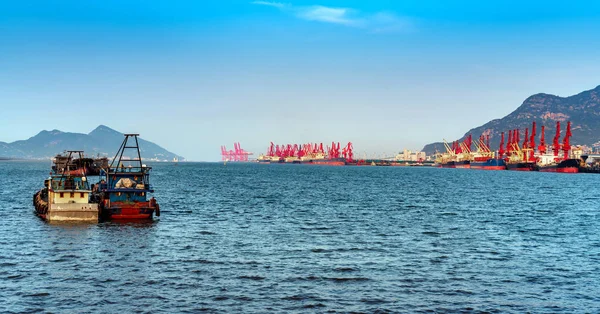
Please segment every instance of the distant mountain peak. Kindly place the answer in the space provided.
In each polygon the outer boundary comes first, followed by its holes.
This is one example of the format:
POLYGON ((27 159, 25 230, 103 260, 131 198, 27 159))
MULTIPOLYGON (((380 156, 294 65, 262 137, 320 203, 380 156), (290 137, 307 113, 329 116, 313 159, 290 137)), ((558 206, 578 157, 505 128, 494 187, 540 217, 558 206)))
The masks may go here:
MULTIPOLYGON (((489 135, 492 148, 498 147, 502 131, 506 133, 510 130, 519 129, 523 131, 527 128, 531 128, 533 122, 537 122, 537 131, 540 131, 541 126, 546 126, 546 132, 554 131, 557 120, 563 122, 572 121, 572 137, 571 142, 575 144, 600 147, 600 100, 600 84, 594 89, 583 91, 575 95, 563 97, 546 93, 540 93, 529 96, 517 109, 501 119, 495 119, 477 127, 471 129, 457 141, 462 141, 470 134, 474 137, 478 137, 482 134, 489 135)), ((425 145, 423 151, 430 153, 437 151, 445 151, 444 143, 437 142, 425 145)), ((539 141, 538 135, 535 141, 539 141)))
POLYGON ((118 134, 120 135, 121 133, 107 126, 101 124, 89 133, 89 135, 100 134, 104 134, 109 133, 118 134))
POLYGON ((43 136, 56 135, 63 134, 64 132, 57 129, 54 129, 49 131, 47 130, 43 130, 41 131, 36 135, 33 137, 39 136, 43 136))
MULTIPOLYGON (((49 158, 65 150, 82 150, 89 156, 99 155, 106 156, 113 156, 124 139, 123 134, 111 128, 104 125, 100 125, 88 134, 65 132, 56 129, 49 131, 45 130, 32 137, 27 140, 22 140, 11 143, 6 143, 0 142, 0 157, 27 158, 49 158)), ((166 150, 158 145, 140 138, 139 141, 143 159, 152 160, 164 160, 169 161, 174 159, 183 160, 184 158, 166 150)))

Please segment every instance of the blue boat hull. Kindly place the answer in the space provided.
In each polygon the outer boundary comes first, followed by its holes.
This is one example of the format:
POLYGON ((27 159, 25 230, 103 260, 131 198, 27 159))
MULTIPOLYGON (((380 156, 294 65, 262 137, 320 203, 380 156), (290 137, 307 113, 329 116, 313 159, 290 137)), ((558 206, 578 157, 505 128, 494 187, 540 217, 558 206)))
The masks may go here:
POLYGON ((492 158, 485 161, 471 161, 471 169, 492 170, 506 170, 506 164, 504 160, 502 159, 496 159, 492 158))

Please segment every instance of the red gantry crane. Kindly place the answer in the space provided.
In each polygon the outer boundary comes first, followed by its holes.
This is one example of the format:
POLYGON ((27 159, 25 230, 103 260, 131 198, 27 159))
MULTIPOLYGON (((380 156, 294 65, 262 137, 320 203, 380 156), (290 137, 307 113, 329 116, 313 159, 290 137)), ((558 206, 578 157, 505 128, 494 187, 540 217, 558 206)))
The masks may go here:
POLYGON ((569 150, 571 149, 570 142, 570 137, 572 136, 571 129, 571 122, 569 121, 567 125, 566 133, 564 138, 563 140, 563 144, 562 148, 563 152, 563 160, 567 160, 569 157, 569 150))
MULTIPOLYGON (((234 150, 228 150, 227 151, 226 146, 221 146, 222 161, 239 161, 243 162, 249 160, 249 156, 254 154, 252 152, 244 151, 246 150, 242 149, 240 143, 238 142, 239 143, 234 143, 234 150)), ((271 148, 269 149, 272 149, 272 144, 271 142, 271 148)))

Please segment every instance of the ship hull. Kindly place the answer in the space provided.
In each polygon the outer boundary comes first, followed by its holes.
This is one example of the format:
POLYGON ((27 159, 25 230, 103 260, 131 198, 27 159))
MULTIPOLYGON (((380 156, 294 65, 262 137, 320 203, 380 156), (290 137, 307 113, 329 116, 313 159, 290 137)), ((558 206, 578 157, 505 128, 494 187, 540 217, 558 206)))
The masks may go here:
POLYGON ((33 202, 35 210, 35 214, 42 219, 49 222, 98 222, 99 214, 97 204, 68 203, 54 204, 49 204, 41 195, 43 194, 39 191, 33 195, 33 202))
POLYGON ((438 166, 441 168, 458 168, 467 169, 471 167, 471 162, 467 160, 463 161, 452 161, 444 163, 442 163, 438 166))
POLYGON ((156 208, 150 206, 149 202, 130 203, 120 202, 112 202, 109 207, 102 207, 102 216, 104 220, 133 220, 148 219, 152 219, 156 208))
POLYGON ((489 159, 486 161, 472 161, 470 165, 471 169, 488 170, 505 170, 507 169, 505 161, 501 159, 489 159))
POLYGON ((454 162, 450 162, 446 163, 442 163, 437 166, 440 168, 456 168, 454 162))
POLYGON ((522 162, 518 163, 507 163, 506 166, 507 170, 516 171, 537 171, 538 169, 537 165, 535 163, 525 162, 522 162))
POLYGON ((507 163, 506 165, 506 169, 513 171, 537 171, 538 167, 535 163, 531 162, 517 162, 515 163, 507 163))
POLYGON ((568 173, 578 173, 579 171, 579 161, 576 159, 568 159, 562 161, 558 164, 554 165, 539 166, 539 171, 544 172, 568 173))
POLYGON ((332 159, 321 159, 311 160, 308 162, 309 164, 320 165, 339 166, 343 166, 347 164, 345 158, 334 158, 332 159))

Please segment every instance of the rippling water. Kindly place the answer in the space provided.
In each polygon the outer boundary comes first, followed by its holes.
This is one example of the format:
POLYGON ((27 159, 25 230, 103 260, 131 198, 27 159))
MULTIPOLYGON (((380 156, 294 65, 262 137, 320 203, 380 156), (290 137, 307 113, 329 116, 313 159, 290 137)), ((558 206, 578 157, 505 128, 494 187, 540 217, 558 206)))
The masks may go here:
POLYGON ((48 173, 49 163, 0 161, 0 309, 10 312, 167 312, 284 312, 516 312, 553 313, 598 312, 600 308, 600 197, 597 184, 600 176, 593 174, 565 174, 394 167, 336 167, 299 165, 217 164, 189 163, 154 165, 152 179, 163 216, 147 223, 74 225, 50 225, 35 217, 30 199, 48 173))

